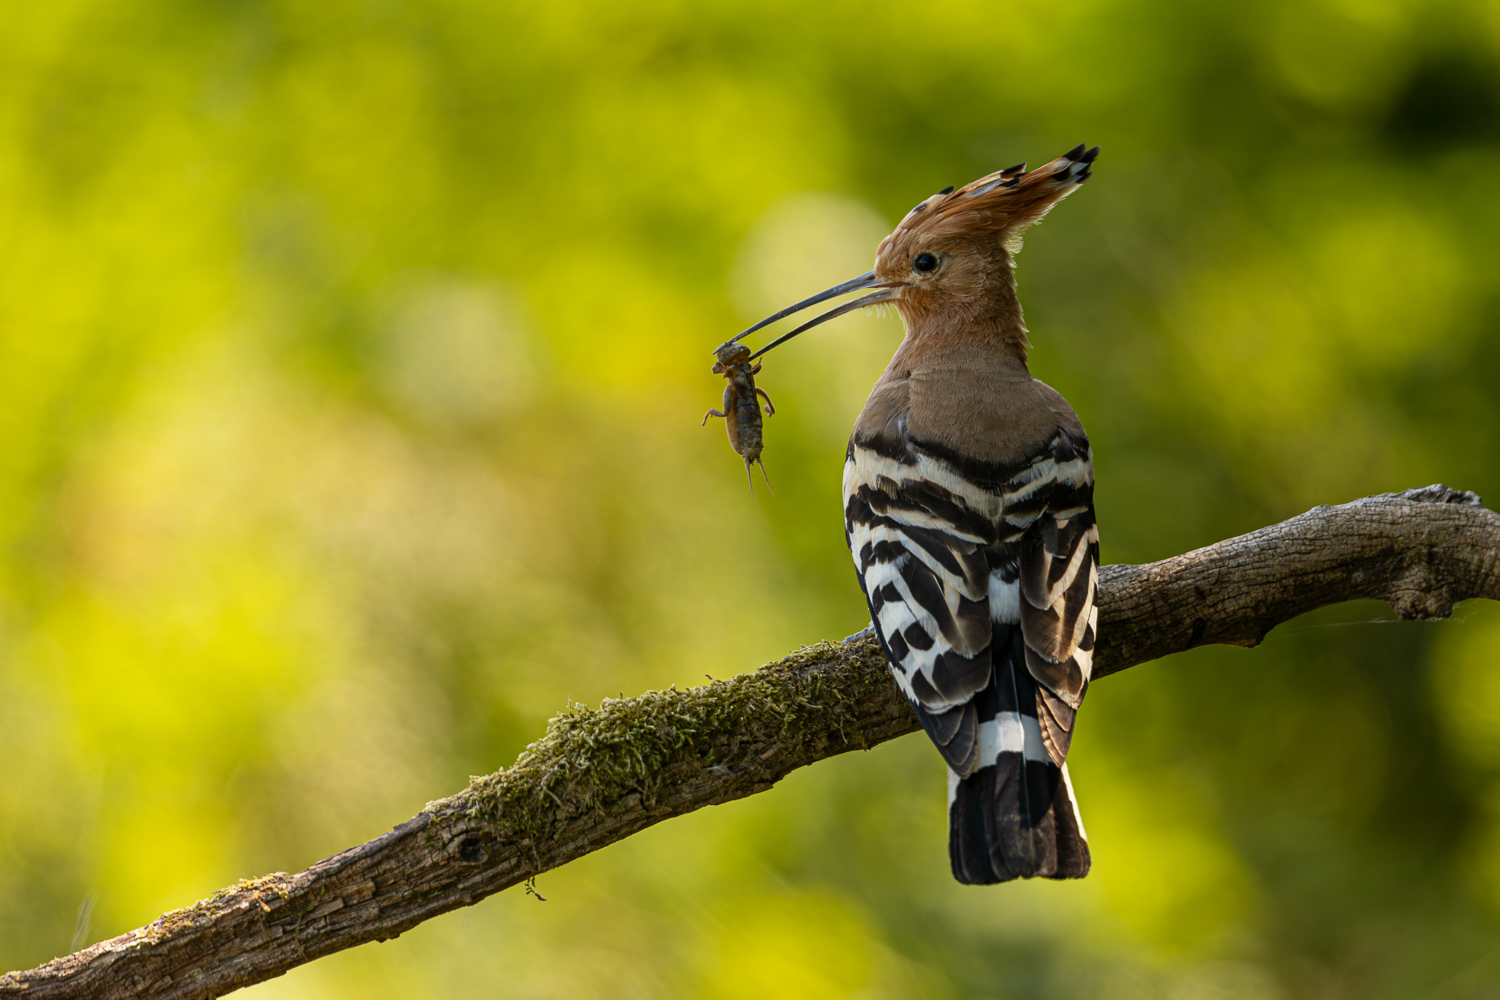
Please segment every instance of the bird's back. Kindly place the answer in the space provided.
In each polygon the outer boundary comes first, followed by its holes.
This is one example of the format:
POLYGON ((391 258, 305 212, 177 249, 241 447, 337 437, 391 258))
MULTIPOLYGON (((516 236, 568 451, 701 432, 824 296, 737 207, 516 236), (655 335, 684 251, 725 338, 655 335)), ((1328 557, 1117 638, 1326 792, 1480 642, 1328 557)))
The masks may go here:
POLYGON ((986 883, 1031 876, 1080 877, 1088 871, 1088 850, 1064 767, 1077 707, 1087 683, 1093 643, 1097 542, 1092 513, 1092 465, 1086 436, 1073 410, 1057 392, 1032 377, 1013 352, 973 344, 922 351, 906 343, 873 390, 851 436, 844 478, 846 536, 895 679, 950 767, 950 855, 959 881, 986 883))
POLYGON ((904 420, 908 437, 926 448, 953 456, 956 461, 1011 467, 1027 464, 1060 430, 1083 439, 1084 430, 1072 408, 1056 390, 1032 377, 1023 359, 1000 347, 969 344, 929 347, 908 341, 898 350, 872 392, 854 426, 854 442, 874 441, 895 417, 904 420))

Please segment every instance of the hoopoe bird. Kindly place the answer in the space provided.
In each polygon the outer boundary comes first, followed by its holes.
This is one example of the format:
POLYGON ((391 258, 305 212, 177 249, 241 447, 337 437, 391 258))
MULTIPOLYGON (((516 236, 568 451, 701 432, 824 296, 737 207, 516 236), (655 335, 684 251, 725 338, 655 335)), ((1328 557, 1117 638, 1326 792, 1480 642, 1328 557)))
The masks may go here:
POLYGON ((905 320, 905 337, 868 398, 849 441, 843 479, 846 538, 893 678, 947 764, 950 860, 957 881, 984 885, 1024 877, 1081 878, 1090 868, 1090 854, 1065 765, 1076 717, 1089 682, 1097 624, 1098 535, 1094 517, 1092 451, 1080 421, 1063 397, 1029 373, 1027 333, 1012 267, 1022 232, 1088 178, 1099 149, 1080 146, 1034 171, 1018 165, 924 199, 879 246, 873 271, 797 303, 746 331, 839 295, 864 289, 864 294, 803 324, 765 349, 855 308, 891 302, 905 320))

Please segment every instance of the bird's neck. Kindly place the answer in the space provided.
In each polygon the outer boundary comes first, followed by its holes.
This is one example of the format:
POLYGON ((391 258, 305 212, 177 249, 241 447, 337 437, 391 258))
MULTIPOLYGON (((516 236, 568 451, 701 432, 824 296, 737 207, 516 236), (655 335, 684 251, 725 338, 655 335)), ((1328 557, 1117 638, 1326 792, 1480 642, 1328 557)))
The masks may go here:
POLYGON ((919 355, 957 352, 972 356, 977 353, 991 356, 998 367, 1013 368, 1029 377, 1027 368, 1029 340, 1011 263, 1007 256, 991 271, 982 287, 960 297, 951 295, 900 303, 900 309, 908 327, 904 347, 919 355))
POLYGON ((906 336, 897 354, 905 356, 907 364, 936 363, 947 357, 960 357, 971 360, 983 359, 984 367, 998 375, 1029 379, 1027 332, 1017 306, 1013 312, 997 314, 979 311, 971 312, 946 311, 942 313, 916 316, 908 319, 906 336))

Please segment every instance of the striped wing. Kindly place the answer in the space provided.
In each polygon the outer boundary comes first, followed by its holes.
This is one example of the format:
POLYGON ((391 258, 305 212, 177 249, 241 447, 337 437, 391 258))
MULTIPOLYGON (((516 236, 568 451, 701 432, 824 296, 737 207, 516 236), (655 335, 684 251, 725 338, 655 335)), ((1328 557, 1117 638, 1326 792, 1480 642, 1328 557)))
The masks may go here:
POLYGON ((1020 622, 1027 670, 1038 683, 1038 712, 1042 733, 1052 758, 1060 765, 1068 754, 1076 713, 1090 680, 1097 622, 1098 534, 1091 509, 1063 518, 1046 515, 1022 538, 1020 562, 1020 622))
MULTIPOLYGON (((900 485, 892 478, 878 475, 868 482, 850 482, 846 471, 846 488, 852 487, 846 503, 846 534, 872 617, 897 683, 951 768, 966 775, 976 767, 980 733, 972 698, 990 682, 992 629, 989 605, 989 566, 985 551, 990 533, 982 518, 953 519, 943 516, 955 503, 939 485, 919 480, 900 485)), ((859 480, 857 464, 852 457, 848 467, 859 480)))
POLYGON ((1097 622, 1098 536, 1092 504, 1093 472, 1088 443, 1064 431, 1052 439, 1044 456, 1005 485, 1004 519, 1011 533, 1019 528, 1017 617, 1024 641, 1024 657, 1029 673, 1038 683, 1038 712, 1042 733, 1052 758, 1061 766, 1069 749, 1075 716, 1090 680, 1097 622))

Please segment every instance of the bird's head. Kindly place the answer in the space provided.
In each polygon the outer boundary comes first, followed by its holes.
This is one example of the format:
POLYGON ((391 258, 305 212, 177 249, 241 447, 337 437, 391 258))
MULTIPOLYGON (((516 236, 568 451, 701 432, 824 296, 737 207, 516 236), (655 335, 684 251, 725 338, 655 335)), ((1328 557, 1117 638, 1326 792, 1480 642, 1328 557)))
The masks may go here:
POLYGON ((799 326, 755 353, 754 357, 819 324, 861 307, 890 303, 899 308, 911 329, 919 327, 929 317, 939 315, 958 321, 972 321, 1004 306, 1011 289, 1011 255, 1019 248, 1020 234, 1092 175, 1090 170, 1099 150, 1080 145, 1063 156, 1027 173, 1024 163, 984 176, 956 190, 951 187, 920 202, 879 245, 873 270, 781 310, 736 336, 735 341, 773 322, 814 305, 858 290, 865 293, 799 326))

